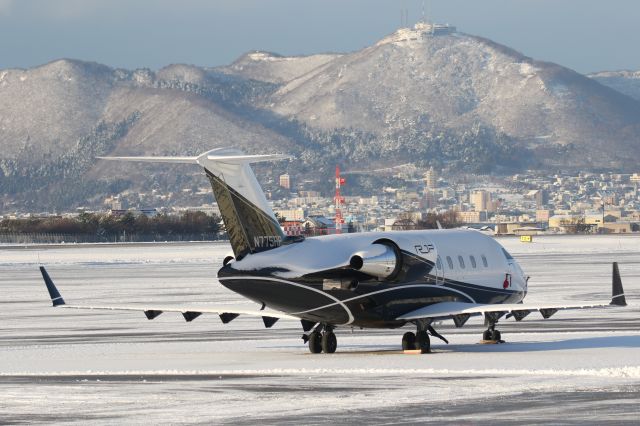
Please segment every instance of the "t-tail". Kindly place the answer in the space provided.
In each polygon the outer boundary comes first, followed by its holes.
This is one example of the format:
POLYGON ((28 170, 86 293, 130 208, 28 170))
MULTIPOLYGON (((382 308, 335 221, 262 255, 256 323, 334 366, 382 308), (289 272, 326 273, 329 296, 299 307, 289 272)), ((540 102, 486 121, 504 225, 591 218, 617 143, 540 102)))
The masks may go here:
POLYGON ((264 251, 280 246, 285 236, 250 166, 251 163, 286 159, 290 156, 280 154, 266 155, 245 155, 237 149, 225 148, 218 148, 194 157, 97 157, 106 160, 173 163, 197 164, 203 167, 212 187, 235 256, 238 260, 249 254, 264 251))

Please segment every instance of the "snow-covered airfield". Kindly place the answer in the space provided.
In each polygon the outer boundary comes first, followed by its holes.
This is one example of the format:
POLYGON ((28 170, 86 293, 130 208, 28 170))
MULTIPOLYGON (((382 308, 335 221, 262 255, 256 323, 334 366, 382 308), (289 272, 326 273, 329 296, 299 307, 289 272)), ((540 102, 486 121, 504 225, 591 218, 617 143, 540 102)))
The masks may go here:
POLYGON ((204 315, 187 324, 179 314, 166 313, 149 322, 141 313, 78 311, 52 308, 38 269, 38 259, 45 265, 68 303, 88 304, 219 305, 225 303, 235 306, 248 303, 216 282, 216 272, 230 248, 222 243, 24 247, 0 247, 0 422, 155 423, 208 422, 247 423, 304 423, 345 422, 390 423, 435 421, 439 423, 560 423, 609 422, 637 424, 640 418, 640 238, 636 236, 538 237, 530 245, 511 238, 500 240, 531 276, 526 303, 545 302, 607 300, 611 297, 611 261, 618 261, 629 306, 621 309, 560 312, 547 321, 534 313, 520 323, 504 319, 499 325, 506 345, 479 345, 483 319, 476 317, 459 330, 448 322, 437 328, 452 344, 432 339, 432 355, 406 355, 399 352, 402 330, 338 330, 338 353, 311 355, 300 338, 302 333, 299 322, 281 320, 268 331, 259 318, 239 318, 224 326, 217 316, 204 315))

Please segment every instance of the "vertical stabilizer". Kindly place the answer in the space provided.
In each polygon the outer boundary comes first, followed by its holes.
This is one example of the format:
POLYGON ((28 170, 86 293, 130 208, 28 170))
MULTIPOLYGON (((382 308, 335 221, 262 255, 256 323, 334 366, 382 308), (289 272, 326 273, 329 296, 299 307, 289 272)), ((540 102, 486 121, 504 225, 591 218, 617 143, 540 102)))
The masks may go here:
POLYGON ((284 238, 284 234, 249 164, 260 161, 271 161, 287 157, 277 155, 257 156, 244 156, 240 151, 232 149, 217 149, 204 154, 198 157, 198 163, 203 166, 212 186, 235 256, 239 259, 250 253, 259 252, 280 246, 284 238))
POLYGON ((250 166, 251 163, 290 158, 285 155, 244 155, 240 150, 229 148, 219 148, 204 153, 197 157, 98 157, 102 159, 113 160, 175 163, 198 164, 203 167, 210 182, 224 222, 236 260, 249 254, 267 250, 280 246, 284 238, 284 234, 250 166))

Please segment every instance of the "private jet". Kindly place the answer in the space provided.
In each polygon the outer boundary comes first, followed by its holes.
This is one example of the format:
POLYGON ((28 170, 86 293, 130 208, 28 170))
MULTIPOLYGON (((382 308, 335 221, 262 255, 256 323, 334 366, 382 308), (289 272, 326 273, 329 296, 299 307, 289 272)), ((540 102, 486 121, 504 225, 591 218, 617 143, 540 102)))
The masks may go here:
POLYGON ((503 342, 496 326, 499 320, 511 318, 519 322, 535 311, 546 320, 560 310, 623 307, 626 302, 617 264, 613 263, 612 299, 605 302, 525 304, 528 278, 514 258, 492 237, 472 229, 448 229, 340 234, 306 238, 285 235, 250 167, 252 163, 285 159, 285 155, 246 155, 236 149, 218 148, 194 157, 99 157, 104 160, 192 164, 202 167, 211 184, 234 254, 225 258, 218 272, 218 281, 224 286, 257 303, 256 309, 154 307, 150 306, 82 306, 66 303, 44 267, 40 269, 54 307, 72 309, 141 310, 150 321, 164 312, 180 312, 186 321, 192 321, 203 314, 216 314, 225 325, 240 315, 260 316, 268 329, 282 318, 300 320, 303 332, 302 338, 311 353, 334 353, 338 343, 334 331, 338 327, 381 328, 395 329, 412 323, 416 332, 408 331, 402 337, 402 348, 406 351, 430 352, 430 336, 449 342, 433 328, 444 320, 452 320, 456 327, 463 327, 471 316, 484 316, 486 328, 481 338, 488 342, 503 342))

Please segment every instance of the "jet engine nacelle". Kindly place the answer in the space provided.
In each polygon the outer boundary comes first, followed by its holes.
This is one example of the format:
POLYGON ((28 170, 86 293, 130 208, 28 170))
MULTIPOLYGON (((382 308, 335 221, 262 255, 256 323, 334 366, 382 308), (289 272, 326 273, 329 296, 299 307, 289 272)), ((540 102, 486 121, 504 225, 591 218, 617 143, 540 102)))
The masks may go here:
POLYGON ((353 269, 378 278, 379 279, 385 279, 391 277, 396 274, 400 266, 400 258, 398 249, 387 244, 379 243, 374 243, 369 249, 355 253, 350 259, 349 265, 353 269))

